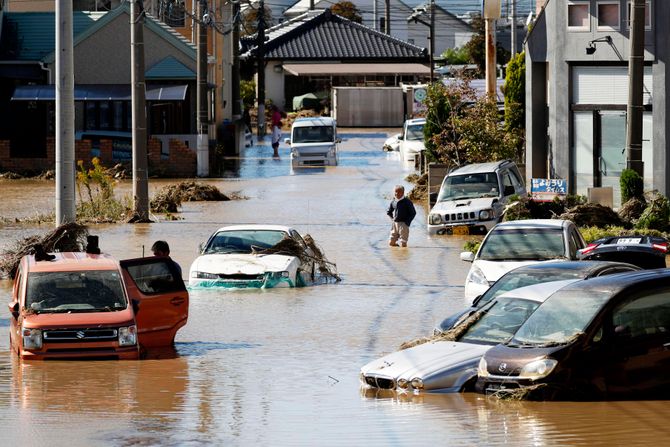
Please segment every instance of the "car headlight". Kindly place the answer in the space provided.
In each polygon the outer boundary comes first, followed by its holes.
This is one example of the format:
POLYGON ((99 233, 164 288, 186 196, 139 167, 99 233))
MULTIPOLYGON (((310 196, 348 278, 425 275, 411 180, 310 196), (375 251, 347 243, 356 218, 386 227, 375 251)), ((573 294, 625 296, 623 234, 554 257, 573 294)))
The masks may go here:
POLYGON ((466 279, 466 283, 470 282, 475 284, 488 286, 489 283, 481 269, 477 265, 473 265, 470 270, 468 274, 466 279))
POLYGON ((38 349, 42 348, 43 341, 41 329, 24 328, 23 327, 21 331, 23 340, 23 345, 24 349, 38 349))
POLYGON ((494 215, 493 210, 489 209, 485 210, 481 210, 479 213, 479 220, 481 220, 483 221, 492 219, 494 215))
POLYGON ((478 369, 477 373, 479 377, 487 377, 490 375, 487 368, 487 363, 484 357, 482 357, 479 362, 478 369))
POLYGON ((429 223, 432 225, 437 225, 442 223, 442 216, 439 214, 435 214, 431 213, 430 215, 429 213, 429 223))
POLYGON ((543 378, 550 374, 558 363, 557 360, 549 358, 543 359, 531 362, 522 367, 519 374, 519 379, 525 379, 534 380, 543 378))
POLYGON ((420 378, 416 377, 411 380, 411 384, 414 389, 420 390, 424 388, 423 380, 420 378))
POLYGON ((287 271, 279 271, 277 272, 271 272, 271 276, 276 279, 283 278, 288 278, 290 277, 290 273, 287 271))
POLYGON ((401 378, 400 377, 397 381, 397 387, 401 389, 407 389, 410 383, 407 379, 401 378))
POLYGON ((132 346, 137 344, 137 327, 134 325, 126 327, 120 327, 118 333, 118 338, 119 346, 132 346))
POLYGON ((205 272, 198 271, 194 271, 193 273, 192 271, 191 277, 201 279, 219 279, 219 275, 217 274, 205 272))

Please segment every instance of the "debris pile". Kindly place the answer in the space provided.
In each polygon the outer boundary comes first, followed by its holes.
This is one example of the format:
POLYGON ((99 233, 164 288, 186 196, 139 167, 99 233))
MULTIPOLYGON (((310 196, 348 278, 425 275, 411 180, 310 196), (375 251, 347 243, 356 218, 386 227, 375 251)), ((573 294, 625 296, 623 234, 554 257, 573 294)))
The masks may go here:
POLYGON ((580 227, 593 226, 600 227, 613 226, 621 226, 624 224, 618 214, 611 208, 595 203, 585 203, 587 204, 578 205, 569 209, 564 213, 558 216, 561 219, 565 219, 570 220, 580 227))
POLYGON ((647 206, 646 201, 642 198, 637 197, 633 197, 623 204, 619 210, 618 214, 624 222, 635 224, 640 217, 647 206))
POLYGON ((22 257, 33 252, 36 245, 41 245, 46 252, 73 252, 82 251, 86 245, 88 233, 88 227, 75 223, 67 223, 60 226, 48 233, 42 236, 36 235, 28 237, 16 242, 13 247, 9 248, 0 255, 0 272, 12 279, 15 274, 22 257))
POLYGON ((421 175, 415 174, 411 174, 404 179, 409 182, 414 184, 413 189, 408 193, 408 198, 413 201, 423 201, 427 200, 428 194, 428 175, 429 174, 425 173, 421 175))
POLYGON ((163 213, 172 213, 177 212, 182 203, 186 201, 227 201, 231 199, 221 192, 217 187, 192 181, 185 181, 177 184, 169 185, 162 187, 152 199, 150 205, 152 211, 163 213))

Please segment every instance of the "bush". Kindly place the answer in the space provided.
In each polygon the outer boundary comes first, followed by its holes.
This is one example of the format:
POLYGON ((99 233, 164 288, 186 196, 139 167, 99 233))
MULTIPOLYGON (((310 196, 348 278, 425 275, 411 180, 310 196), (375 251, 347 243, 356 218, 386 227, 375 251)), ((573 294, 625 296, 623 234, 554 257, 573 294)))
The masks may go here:
POLYGON ((481 245, 481 240, 473 239, 466 241, 463 248, 464 251, 470 251, 475 254, 478 250, 480 245, 481 245))
POLYGON ((654 229, 664 231, 668 228, 668 221, 670 218, 670 203, 666 197, 660 194, 655 194, 648 202, 647 208, 643 212, 635 226, 636 229, 654 229))
POLYGON ((643 235, 668 238, 669 234, 656 230, 647 230, 643 231, 632 229, 627 229, 617 226, 610 226, 602 228, 592 226, 581 228, 579 230, 586 243, 590 243, 596 240, 608 237, 619 236, 624 236, 643 235))
POLYGON ((632 198, 639 198, 643 197, 643 179, 637 172, 631 169, 624 169, 621 174, 620 178, 621 196, 622 203, 628 202, 632 198))

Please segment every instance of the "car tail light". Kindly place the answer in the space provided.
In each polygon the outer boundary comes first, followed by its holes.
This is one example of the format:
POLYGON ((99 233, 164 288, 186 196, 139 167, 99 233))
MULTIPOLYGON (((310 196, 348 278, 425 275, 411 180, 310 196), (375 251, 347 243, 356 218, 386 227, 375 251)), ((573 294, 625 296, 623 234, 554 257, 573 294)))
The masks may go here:
POLYGON ((657 244, 652 244, 653 249, 657 250, 658 251, 664 252, 664 253, 668 251, 668 243, 655 243, 657 244))
POLYGON ((580 250, 581 255, 585 255, 589 253, 599 246, 599 244, 588 244, 584 249, 580 250))

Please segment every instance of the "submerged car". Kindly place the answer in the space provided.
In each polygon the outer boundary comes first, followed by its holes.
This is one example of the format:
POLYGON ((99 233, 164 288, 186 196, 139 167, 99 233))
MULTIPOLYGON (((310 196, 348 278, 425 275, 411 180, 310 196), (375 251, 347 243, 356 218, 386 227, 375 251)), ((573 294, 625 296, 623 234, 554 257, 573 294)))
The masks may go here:
POLYGON ((485 234, 496 224, 500 222, 505 207, 512 196, 522 197, 528 195, 521 175, 515 163, 509 159, 501 161, 466 165, 449 173, 443 180, 434 205, 428 214, 428 233, 432 235, 437 234, 485 234))
POLYGON ((386 139, 384 143, 382 148, 384 151, 391 152, 399 151, 401 133, 400 133, 393 135, 386 139))
POLYGON ((487 290, 483 294, 476 297, 471 306, 444 319, 434 330, 434 336, 453 328, 460 321, 470 315, 502 293, 515 289, 539 283, 571 279, 584 279, 613 274, 640 270, 640 267, 622 262, 592 261, 559 261, 555 262, 545 262, 526 265, 513 269, 501 277, 487 290))
POLYGON ((644 269, 662 268, 666 268, 666 256, 668 253, 669 241, 662 237, 656 237, 643 235, 608 237, 599 239, 589 244, 583 249, 578 251, 578 258, 586 260, 602 260, 626 262, 637 265, 644 269))
POLYGON ((414 118, 405 121, 402 134, 398 137, 399 143, 398 150, 403 161, 410 162, 415 162, 420 153, 425 150, 424 137, 424 129, 426 122, 425 118, 414 118))
POLYGON ((670 359, 670 269, 654 269, 580 281, 555 292, 531 315, 510 340, 488 351, 480 361, 476 386, 479 392, 522 393, 529 398, 553 399, 644 398, 670 398, 670 376, 668 372, 670 359))
POLYGON ((517 329, 551 293, 576 280, 565 280, 520 288, 503 294, 481 309, 479 318, 452 341, 441 340, 422 344, 390 354, 369 363, 361 368, 360 379, 364 385, 375 388, 414 392, 429 391, 452 392, 464 391, 472 387, 476 378, 477 365, 482 355, 495 345, 509 339, 517 329))
POLYGON ((465 280, 465 300, 472 303, 475 298, 483 293, 504 274, 513 269, 520 266, 544 261, 561 260, 577 260, 577 251, 586 245, 575 224, 569 220, 555 219, 529 219, 527 220, 509 221, 498 224, 485 236, 476 254, 469 252, 462 252, 460 256, 463 261, 473 262, 465 280))
POLYGON ((220 228, 212 234, 191 266, 189 274, 189 286, 200 287, 218 286, 227 287, 251 288, 292 287, 303 285, 314 279, 315 267, 313 260, 303 261, 297 253, 273 248, 285 241, 293 244, 309 257, 315 255, 303 238, 293 227, 276 225, 237 225, 220 228))
POLYGON ((9 304, 10 318, 10 349, 21 358, 31 360, 75 358, 120 359, 137 359, 142 351, 150 348, 171 346, 178 330, 186 324, 188 316, 188 294, 180 275, 171 259, 167 257, 152 257, 119 261, 106 254, 75 252, 43 253, 38 250, 36 254, 24 256, 20 262, 14 282, 12 300, 9 304))
POLYGON ((291 146, 291 163, 293 167, 314 166, 336 166, 338 163, 338 146, 341 141, 337 134, 337 127, 335 119, 328 117, 311 117, 307 118, 299 118, 294 121, 292 125, 290 137, 284 141, 291 146))

